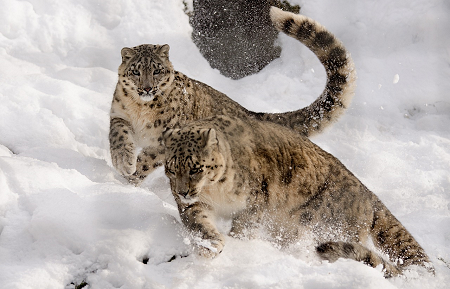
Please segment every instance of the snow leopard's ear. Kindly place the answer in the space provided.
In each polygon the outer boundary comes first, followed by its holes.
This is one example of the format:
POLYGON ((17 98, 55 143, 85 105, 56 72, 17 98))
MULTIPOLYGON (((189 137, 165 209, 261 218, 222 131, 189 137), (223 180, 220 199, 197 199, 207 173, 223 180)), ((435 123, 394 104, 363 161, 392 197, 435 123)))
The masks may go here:
POLYGON ((209 147, 214 145, 218 143, 217 135, 215 130, 212 128, 208 129, 204 129, 201 131, 202 139, 203 137, 205 147, 209 147))
POLYGON ((132 58, 136 53, 133 49, 126 47, 124 47, 121 51, 122 61, 125 62, 132 58))
POLYGON ((160 55, 167 58, 169 57, 169 53, 170 47, 168 44, 163 44, 165 45, 160 46, 158 50, 159 55, 160 55))
POLYGON ((164 145, 166 144, 168 139, 175 133, 179 132, 181 130, 177 128, 177 129, 168 128, 164 130, 162 134, 162 144, 164 145))

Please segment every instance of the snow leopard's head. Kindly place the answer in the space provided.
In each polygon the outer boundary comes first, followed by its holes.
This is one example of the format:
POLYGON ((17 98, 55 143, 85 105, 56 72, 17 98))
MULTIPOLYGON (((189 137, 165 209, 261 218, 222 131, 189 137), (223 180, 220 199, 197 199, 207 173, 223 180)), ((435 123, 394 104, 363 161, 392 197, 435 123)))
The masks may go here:
POLYGON ((165 146, 165 172, 170 181, 172 191, 175 197, 179 197, 182 202, 194 202, 201 197, 200 193, 203 187, 213 184, 220 180, 224 173, 225 167, 225 160, 220 151, 219 142, 215 130, 211 128, 201 128, 193 126, 189 126, 181 129, 169 129, 163 135, 163 139, 165 146))
POLYGON ((156 96, 163 95, 165 90, 169 87, 174 77, 174 73, 172 64, 169 59, 169 45, 156 45, 144 44, 131 48, 124 47, 121 52, 122 58, 122 62, 119 68, 119 81, 122 85, 124 93, 139 98, 144 101, 152 101, 156 96))

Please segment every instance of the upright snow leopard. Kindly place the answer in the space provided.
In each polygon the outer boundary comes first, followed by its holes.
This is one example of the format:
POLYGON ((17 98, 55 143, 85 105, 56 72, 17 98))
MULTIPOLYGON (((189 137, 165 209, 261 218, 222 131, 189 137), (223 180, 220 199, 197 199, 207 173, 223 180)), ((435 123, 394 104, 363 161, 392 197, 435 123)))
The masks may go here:
POLYGON ((295 27, 292 15, 288 20, 277 18, 272 20, 276 27, 290 36, 297 39, 314 52, 324 66, 327 74, 327 80, 324 91, 310 106, 295 111, 283 113, 258 113, 249 111, 222 93, 205 84, 190 78, 174 69, 169 59, 169 45, 142 45, 132 48, 122 48, 122 61, 118 71, 119 78, 112 102, 110 117, 110 146, 112 162, 115 168, 131 182, 137 185, 155 168, 163 164, 164 147, 159 143, 163 129, 173 127, 177 124, 185 124, 192 121, 216 115, 225 115, 271 121, 293 129, 303 135, 309 136, 319 131, 333 121, 347 108, 354 93, 356 75, 353 62, 345 48, 334 36, 321 26, 306 20, 302 26, 295 27))
MULTIPOLYGON (((397 275, 410 265, 420 265, 433 272, 433 268, 427 255, 421 246, 376 196, 368 189, 337 159, 314 144, 307 138, 288 128, 269 122, 225 116, 217 116, 192 122, 180 128, 170 129, 163 133, 163 141, 166 147, 165 158, 165 171, 170 180, 171 188, 177 204, 182 222, 192 232, 199 255, 214 257, 220 253, 224 245, 224 237, 215 224, 218 217, 232 220, 230 236, 251 236, 254 228, 261 229, 269 234, 269 239, 284 246, 311 236, 316 244, 316 251, 321 258, 334 262, 340 257, 354 259, 375 267, 382 264, 386 278, 397 275), (369 240, 381 251, 389 257, 389 261, 383 259, 380 255, 366 247, 369 240)), ((295 17, 296 25, 311 20, 295 17)))

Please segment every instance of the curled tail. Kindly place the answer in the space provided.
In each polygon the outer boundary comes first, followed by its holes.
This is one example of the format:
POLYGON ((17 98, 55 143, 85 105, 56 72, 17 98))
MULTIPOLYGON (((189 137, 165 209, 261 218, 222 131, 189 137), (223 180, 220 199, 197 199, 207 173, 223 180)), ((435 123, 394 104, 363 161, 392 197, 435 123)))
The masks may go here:
POLYGON ((338 118, 349 105, 353 96, 356 85, 356 73, 353 62, 349 54, 341 42, 323 26, 308 17, 283 11, 275 7, 271 7, 270 16, 273 23, 277 29, 298 40, 309 48, 318 58, 325 68, 327 76, 327 80, 325 88, 321 95, 310 105, 299 110, 285 113, 261 114, 257 115, 259 119, 275 122, 290 127, 304 135, 309 136, 320 131, 338 118))

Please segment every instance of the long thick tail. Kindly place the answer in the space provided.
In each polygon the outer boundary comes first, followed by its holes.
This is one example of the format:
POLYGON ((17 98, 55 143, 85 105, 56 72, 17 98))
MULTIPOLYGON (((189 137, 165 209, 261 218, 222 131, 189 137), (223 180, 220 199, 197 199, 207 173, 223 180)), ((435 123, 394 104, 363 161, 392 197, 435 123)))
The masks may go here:
POLYGON ((323 26, 308 17, 284 11, 275 7, 271 7, 270 16, 273 23, 277 29, 298 40, 309 48, 318 58, 325 67, 327 76, 327 80, 325 88, 321 95, 310 105, 299 110, 285 113, 263 114, 256 115, 259 119, 275 122, 292 128, 307 136, 310 136, 320 131, 338 118, 349 105, 353 96, 356 85, 356 73, 353 62, 349 54, 341 42, 323 26))

